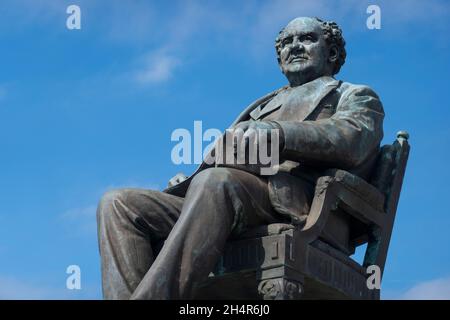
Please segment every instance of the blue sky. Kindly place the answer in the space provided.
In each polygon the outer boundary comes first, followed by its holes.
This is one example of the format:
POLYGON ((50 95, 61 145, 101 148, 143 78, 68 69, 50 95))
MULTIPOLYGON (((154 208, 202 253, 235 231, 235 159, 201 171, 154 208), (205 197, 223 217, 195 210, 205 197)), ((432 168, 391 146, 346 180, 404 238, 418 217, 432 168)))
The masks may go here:
POLYGON ((351 82, 368 84, 380 95, 386 112, 384 143, 391 143, 398 130, 409 130, 412 148, 399 206, 383 282, 383 298, 450 298, 450 210, 447 204, 450 175, 447 162, 450 157, 450 107, 447 98, 450 68, 449 57, 450 4, 445 0, 362 1, 358 0, 336 1, 172 1, 61 1, 3 0, 0 4, 0 40, 4 44, 0 53, 0 200, 0 298, 75 299, 101 299, 99 258, 96 236, 95 208, 100 197, 106 190, 127 186, 158 189, 165 188, 168 179, 178 172, 191 173, 196 166, 177 166, 171 163, 170 152, 175 143, 170 141, 171 132, 178 128, 193 129, 194 120, 202 120, 204 129, 213 128, 224 130, 241 110, 253 100, 287 83, 277 65, 273 43, 278 31, 295 16, 315 16, 337 21, 342 27, 347 43, 348 60, 336 78, 351 82), (72 264, 80 265, 82 273, 82 291, 66 290, 66 267, 72 264), (66 29, 66 7, 71 4, 79 5, 82 12, 82 30, 66 29), (369 30, 366 26, 368 4, 378 4, 381 9, 381 30, 369 30))

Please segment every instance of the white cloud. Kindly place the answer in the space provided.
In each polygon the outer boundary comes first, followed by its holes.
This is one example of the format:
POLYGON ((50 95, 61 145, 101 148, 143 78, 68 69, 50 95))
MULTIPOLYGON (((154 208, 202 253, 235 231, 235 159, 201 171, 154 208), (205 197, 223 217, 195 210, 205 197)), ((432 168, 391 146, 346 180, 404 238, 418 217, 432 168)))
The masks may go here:
MULTIPOLYGON (((187 59, 193 51, 211 46, 223 50, 225 55, 229 49, 260 63, 266 64, 268 57, 274 55, 273 42, 279 30, 293 18, 299 16, 317 16, 327 19, 334 20, 343 25, 345 36, 355 33, 368 32, 365 24, 366 10, 371 1, 351 0, 342 1, 334 0, 270 0, 266 1, 248 0, 232 6, 225 2, 215 1, 204 2, 195 0, 174 2, 169 8, 162 8, 152 3, 141 1, 125 2, 118 0, 112 0, 107 3, 78 0, 90 29, 84 29, 97 35, 100 40, 137 48, 139 52, 126 68, 118 73, 126 76, 126 80, 143 85, 152 85, 170 81, 181 67, 189 64, 187 59)), ((449 2, 436 0, 405 0, 391 1, 381 0, 376 3, 382 8, 382 29, 390 31, 385 33, 394 36, 409 34, 411 25, 425 25, 433 30, 444 43, 448 43, 447 33, 449 2)), ((22 0, 18 0, 6 5, 0 5, 0 9, 13 11, 18 20, 25 20, 30 24, 54 22, 62 25, 65 17, 64 5, 50 0, 44 0, 38 3, 22 0)))
POLYGON ((413 300, 450 300, 450 277, 446 277, 419 283, 408 290, 403 294, 398 299, 413 300))
POLYGON ((159 83, 167 81, 172 77, 175 70, 181 63, 179 59, 172 55, 165 52, 165 50, 158 50, 157 52, 153 52, 148 54, 144 59, 142 69, 136 72, 135 77, 136 81, 141 84, 152 84, 159 83))
POLYGON ((169 20, 162 23, 159 30, 163 36, 163 40, 156 49, 150 51, 139 59, 140 69, 134 73, 134 78, 139 84, 150 85, 166 82, 172 78, 177 67, 181 65, 181 57, 186 55, 190 47, 186 45, 199 30, 201 26, 207 25, 209 20, 216 10, 208 9, 206 4, 202 5, 193 1, 189 1, 177 8, 174 8, 173 15, 169 20))
POLYGON ((59 218, 67 223, 67 227, 70 228, 70 234, 75 235, 84 236, 95 235, 97 230, 96 219, 96 205, 91 205, 84 207, 71 209, 63 213, 59 218))
POLYGON ((200 37, 206 33, 214 33, 216 34, 211 41, 212 44, 220 36, 222 31, 227 30, 240 31, 235 28, 242 19, 236 19, 240 14, 218 2, 210 2, 206 3, 195 1, 179 2, 173 6, 172 14, 169 19, 162 21, 158 24, 159 33, 152 36, 162 39, 157 47, 151 50, 139 59, 140 63, 141 69, 134 73, 134 79, 141 84, 155 84, 165 82, 172 78, 177 68, 181 66, 181 61, 186 61, 187 57, 192 49, 196 47, 200 37))

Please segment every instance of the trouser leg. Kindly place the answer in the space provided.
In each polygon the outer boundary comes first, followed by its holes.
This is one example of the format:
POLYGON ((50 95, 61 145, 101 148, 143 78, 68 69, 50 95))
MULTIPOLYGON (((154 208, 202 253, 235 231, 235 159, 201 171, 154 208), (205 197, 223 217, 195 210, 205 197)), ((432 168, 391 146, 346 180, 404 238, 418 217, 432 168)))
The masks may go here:
POLYGON ((105 299, 129 299, 132 294, 154 261, 155 247, 168 236, 179 216, 184 199, 157 191, 138 189, 121 189, 107 192, 101 200, 97 210, 98 236, 101 259, 103 295, 105 299))
POLYGON ((224 249, 225 243, 231 234, 237 235, 248 227, 275 222, 279 218, 272 208, 269 199, 267 182, 261 178, 246 172, 230 168, 211 168, 201 172, 195 176, 187 192, 180 216, 157 258, 133 294, 131 299, 175 299, 192 298, 196 284, 207 278, 224 249))

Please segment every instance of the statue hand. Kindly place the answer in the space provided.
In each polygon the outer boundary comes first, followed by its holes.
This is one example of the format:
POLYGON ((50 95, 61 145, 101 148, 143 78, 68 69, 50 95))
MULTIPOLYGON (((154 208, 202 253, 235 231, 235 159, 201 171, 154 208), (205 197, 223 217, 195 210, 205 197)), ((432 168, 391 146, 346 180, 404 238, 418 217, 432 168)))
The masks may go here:
MULTIPOLYGON (((272 130, 279 130, 279 127, 272 122, 268 121, 251 121, 246 124, 246 129, 243 137, 245 144, 245 149, 248 150, 249 145, 251 142, 256 143, 259 149, 260 143, 266 144, 266 150, 270 148, 270 144, 272 143, 271 138, 271 134, 272 130), (260 134, 264 132, 266 134, 260 134)), ((285 143, 280 139, 278 142, 281 143, 285 143)))
MULTIPOLYGON (((249 143, 251 139, 258 139, 258 130, 265 130, 269 133, 274 127, 271 123, 262 121, 257 121, 251 120, 249 121, 242 121, 232 128, 234 132, 241 130, 244 135, 243 135, 245 146, 245 150, 247 150, 249 143)), ((233 144, 233 148, 236 155, 237 149, 237 145, 238 141, 234 139, 233 144)), ((251 140, 257 143, 259 141, 251 140)))

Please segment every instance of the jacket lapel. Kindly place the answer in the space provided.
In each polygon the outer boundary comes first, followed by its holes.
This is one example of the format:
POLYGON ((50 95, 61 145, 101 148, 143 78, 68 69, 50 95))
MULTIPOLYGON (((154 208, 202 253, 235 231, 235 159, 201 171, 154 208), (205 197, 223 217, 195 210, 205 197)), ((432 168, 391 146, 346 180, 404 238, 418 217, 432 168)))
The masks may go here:
POLYGON ((340 82, 331 77, 325 76, 308 83, 304 85, 306 89, 302 93, 301 101, 297 111, 298 112, 295 118, 298 121, 304 121, 318 106, 323 99, 333 90, 338 87, 340 82))
POLYGON ((274 97, 270 106, 264 107, 268 104, 261 105, 251 113, 250 114, 251 117, 255 120, 261 119, 261 118, 270 113, 278 109, 282 106, 282 103, 276 103, 276 101, 277 97, 274 97))
POLYGON ((253 114, 252 118, 256 116, 258 111, 259 113, 263 105, 265 105, 280 92, 286 89, 288 87, 286 86, 283 87, 272 92, 255 101, 246 108, 235 120, 231 125, 230 127, 234 126, 240 122, 246 120, 253 112, 253 114))
POLYGON ((260 105, 257 107, 251 112, 249 114, 252 119, 257 120, 259 117, 261 112, 262 106, 260 105))
POLYGON ((251 118, 258 120, 278 109, 283 107, 283 115, 285 112, 292 116, 292 119, 298 121, 304 121, 317 107, 325 96, 326 96, 339 85, 339 81, 327 76, 324 76, 298 87, 290 89, 293 90, 289 100, 282 103, 281 100, 278 104, 276 95, 272 101, 268 100, 261 103, 250 113, 251 118), (265 106, 269 101, 271 105, 265 106))

